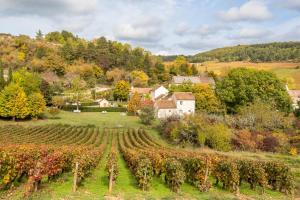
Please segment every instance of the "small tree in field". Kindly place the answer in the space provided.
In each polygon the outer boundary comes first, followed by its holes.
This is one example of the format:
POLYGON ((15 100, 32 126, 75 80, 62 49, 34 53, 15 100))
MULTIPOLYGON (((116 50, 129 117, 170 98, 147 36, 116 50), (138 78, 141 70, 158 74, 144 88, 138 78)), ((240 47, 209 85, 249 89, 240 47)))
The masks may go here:
POLYGON ((140 112, 139 115, 140 118, 142 123, 146 125, 151 125, 153 122, 155 118, 155 115, 153 107, 149 106, 145 106, 147 107, 143 107, 140 112))
POLYGON ((53 97, 52 98, 52 104, 59 109, 60 109, 65 105, 65 101, 63 97, 61 96, 55 96, 53 97))
POLYGON ((51 107, 51 109, 50 107, 48 111, 49 113, 52 117, 52 118, 56 118, 54 117, 57 116, 60 112, 59 108, 55 107, 51 107))
POLYGON ((84 80, 80 79, 80 77, 77 77, 73 79, 72 82, 71 88, 73 93, 73 97, 75 101, 77 106, 77 110, 79 110, 79 102, 82 97, 82 93, 85 88, 86 88, 86 84, 84 80))

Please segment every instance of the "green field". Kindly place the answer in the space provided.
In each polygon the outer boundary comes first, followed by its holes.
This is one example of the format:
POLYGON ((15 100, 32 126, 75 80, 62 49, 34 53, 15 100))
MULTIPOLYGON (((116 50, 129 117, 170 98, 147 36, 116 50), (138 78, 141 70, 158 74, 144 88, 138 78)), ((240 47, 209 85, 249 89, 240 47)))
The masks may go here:
POLYGON ((19 125, 29 126, 34 125, 38 125, 61 124, 67 124, 71 125, 84 126, 91 125, 101 127, 105 126, 110 127, 115 127, 119 126, 126 127, 138 127, 142 125, 137 117, 133 116, 124 116, 120 113, 116 112, 105 113, 93 112, 73 113, 71 112, 61 111, 60 114, 53 119, 47 113, 46 116, 48 118, 34 121, 20 120, 16 122, 4 120, 0 120, 0 125, 6 125, 10 124, 19 125))
MULTIPOLYGON (((177 194, 173 192, 172 193, 159 177, 154 178, 151 189, 146 192, 142 192, 138 187, 135 179, 127 166, 120 153, 118 162, 119 168, 119 175, 112 194, 108 194, 108 184, 107 175, 105 169, 106 157, 109 148, 106 148, 106 152, 98 166, 88 178, 86 178, 76 193, 72 192, 72 188, 73 178, 72 173, 66 173, 59 177, 57 180, 43 183, 41 189, 29 198, 23 198, 24 184, 9 191, 0 192, 0 199, 13 199, 11 200, 22 199, 44 200, 57 199, 79 200, 88 199, 205 199, 209 200, 234 199, 259 199, 263 200, 280 199, 290 199, 281 193, 267 190, 263 193, 258 189, 255 191, 250 190, 246 184, 241 185, 241 194, 237 196, 230 192, 222 189, 220 186, 213 186, 209 192, 204 193, 192 186, 186 183, 182 187, 181 192, 177 194)), ((106 126, 107 127, 141 127, 142 125, 137 117, 131 116, 124 116, 119 113, 109 113, 105 114, 97 113, 81 113, 61 112, 57 119, 49 119, 33 121, 23 121, 19 122, 5 121, 1 120, 0 124, 2 128, 6 125, 21 125, 26 127, 25 129, 32 128, 32 125, 39 126, 47 125, 66 124, 78 126, 82 126, 89 125, 89 129, 106 126)), ((229 152, 228 155, 240 157, 247 157, 252 159, 281 161, 291 166, 296 176, 297 186, 295 195, 299 196, 300 172, 300 156, 294 157, 276 154, 264 153, 236 152, 229 152)), ((152 137, 159 139, 162 144, 167 145, 164 141, 160 139, 157 132, 148 128, 148 130, 152 137)), ((0 137, 0 142, 9 141, 11 137, 0 137)), ((22 143, 30 141, 19 139, 18 141, 22 143)), ((212 151, 204 149, 197 149, 197 151, 212 151)), ((49 142, 55 142, 53 139, 49 142)))

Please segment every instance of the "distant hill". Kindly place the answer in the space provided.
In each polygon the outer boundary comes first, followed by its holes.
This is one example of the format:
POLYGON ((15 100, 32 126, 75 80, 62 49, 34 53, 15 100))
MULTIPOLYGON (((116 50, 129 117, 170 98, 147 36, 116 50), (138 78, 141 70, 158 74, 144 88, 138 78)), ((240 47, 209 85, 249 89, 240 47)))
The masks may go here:
POLYGON ((197 54, 193 56, 188 56, 190 62, 194 62, 215 61, 225 62, 238 61, 263 62, 276 62, 281 61, 300 62, 300 42, 275 42, 273 43, 260 44, 248 45, 241 45, 230 47, 219 48, 209 51, 197 54))

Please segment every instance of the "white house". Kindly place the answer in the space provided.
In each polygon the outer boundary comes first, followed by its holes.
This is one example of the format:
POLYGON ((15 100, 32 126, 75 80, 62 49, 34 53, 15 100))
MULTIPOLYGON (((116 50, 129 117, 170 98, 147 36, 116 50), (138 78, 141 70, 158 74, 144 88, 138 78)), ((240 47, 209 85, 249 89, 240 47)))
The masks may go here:
POLYGON ((110 102, 105 99, 99 99, 95 101, 98 102, 100 108, 101 107, 110 107, 111 106, 110 102))
POLYGON ((168 95, 169 91, 168 89, 167 89, 163 86, 160 86, 153 88, 150 95, 152 100, 154 101, 157 100, 157 99, 168 95))
POLYGON ((169 99, 165 100, 159 100, 154 103, 154 106, 156 113, 157 118, 161 119, 171 117, 169 116, 175 115, 182 116, 187 115, 194 114, 195 110, 195 99, 194 95, 190 92, 175 92, 169 99))

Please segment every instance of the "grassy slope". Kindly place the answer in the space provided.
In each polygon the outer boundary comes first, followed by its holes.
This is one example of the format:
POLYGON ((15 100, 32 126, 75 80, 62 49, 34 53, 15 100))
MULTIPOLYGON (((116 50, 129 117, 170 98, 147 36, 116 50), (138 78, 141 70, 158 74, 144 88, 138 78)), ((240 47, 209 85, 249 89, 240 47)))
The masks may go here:
POLYGON ((275 73, 279 78, 284 79, 288 79, 288 83, 290 88, 295 89, 300 89, 300 69, 296 69, 297 66, 300 66, 300 63, 262 63, 240 62, 205 62, 203 63, 199 63, 198 62, 197 67, 200 72, 204 72, 207 68, 208 71, 213 71, 217 74, 222 76, 229 72, 229 70, 235 68, 239 67, 243 67, 259 69, 270 71, 275 73))
MULTIPOLYGON (((174 194, 165 186, 160 178, 155 178, 153 181, 151 190, 147 192, 143 192, 137 188, 136 181, 127 167, 125 162, 120 155, 119 163, 120 169, 120 173, 112 195, 122 198, 129 199, 141 199, 142 197, 148 199, 236 199, 234 195, 227 191, 225 191, 218 187, 214 187, 207 193, 201 193, 195 188, 187 184, 183 185, 181 194, 174 194)), ((84 181, 84 183, 75 194, 71 192, 72 186, 72 174, 68 173, 60 177, 57 181, 49 183, 45 183, 40 191, 30 198, 34 200, 40 199, 44 200, 57 199, 103 199, 107 192, 107 181, 106 172, 104 171, 106 159, 102 159, 98 167, 94 171, 92 175, 84 181)), ((59 119, 51 120, 53 119, 45 120, 33 121, 13 122, 0 120, 0 125, 11 124, 34 125, 54 124, 55 123, 79 125, 87 125, 89 124, 99 126, 105 124, 108 126, 114 126, 121 123, 123 126, 138 127, 142 125, 137 117, 120 116, 120 113, 109 113, 105 114, 95 113, 79 113, 63 112, 59 115, 59 119)), ((284 156, 276 154, 256 153, 243 153, 231 152, 230 154, 234 156, 241 157, 241 156, 256 159, 265 159, 280 160, 287 163, 292 166, 297 176, 297 183, 300 184, 299 175, 300 177, 300 158, 296 157, 284 156)), ((277 192, 268 191, 260 196, 258 191, 255 192, 248 189, 249 187, 242 186, 241 191, 242 194, 253 197, 256 199, 287 199, 283 195, 277 192)), ((14 192, 10 199, 22 199, 22 185, 14 192)), ((153 130, 150 130, 154 137, 159 138, 157 132, 153 130)))

